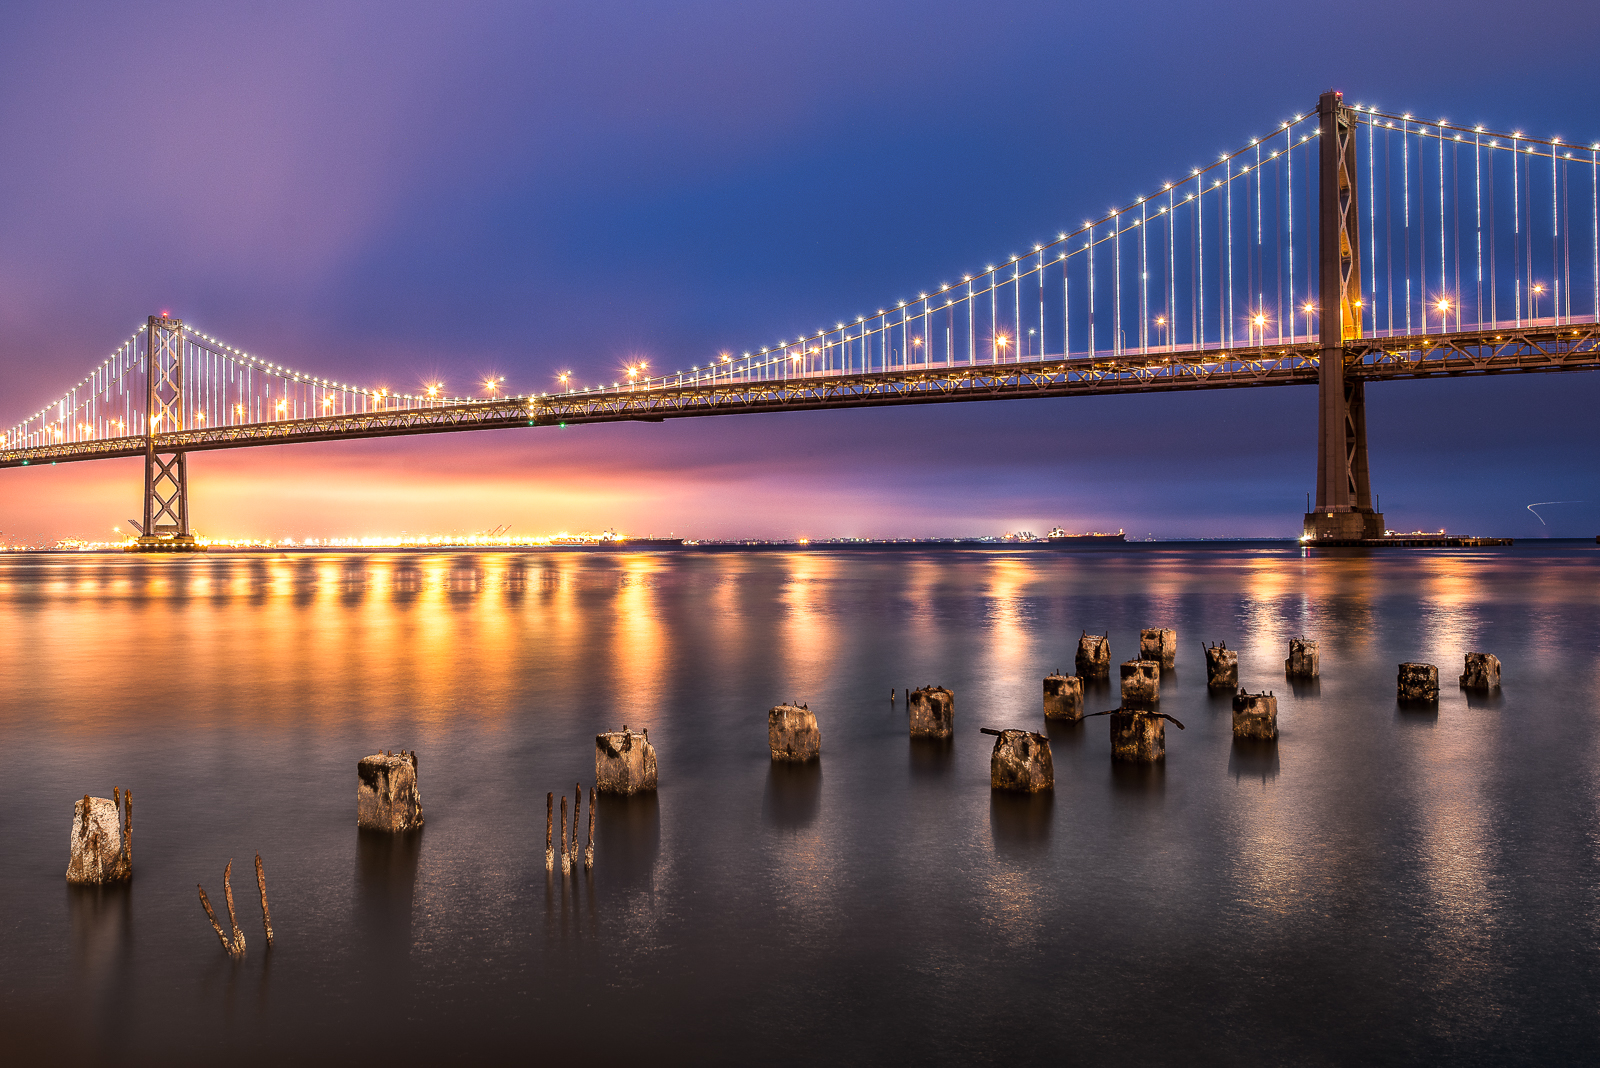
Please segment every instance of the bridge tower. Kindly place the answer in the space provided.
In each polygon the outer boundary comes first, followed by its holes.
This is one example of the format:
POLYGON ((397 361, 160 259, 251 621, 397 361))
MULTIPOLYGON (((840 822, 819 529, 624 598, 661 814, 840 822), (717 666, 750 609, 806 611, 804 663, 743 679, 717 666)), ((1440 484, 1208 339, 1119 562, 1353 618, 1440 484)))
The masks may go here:
POLYGON ((184 429, 184 337, 182 320, 150 315, 146 335, 147 355, 146 442, 143 523, 138 525, 141 535, 130 551, 153 552, 192 551, 200 549, 190 532, 187 499, 186 455, 181 451, 163 452, 157 448, 156 435, 184 429))
POLYGON ((1347 354, 1344 342, 1361 337, 1363 304, 1359 252, 1359 214, 1357 202, 1356 125, 1347 114, 1340 92, 1328 91, 1319 99, 1319 228, 1320 320, 1318 465, 1314 511, 1305 514, 1304 534, 1315 540, 1359 540, 1381 537, 1384 529, 1382 513, 1374 512, 1370 488, 1363 381, 1346 377, 1347 354))

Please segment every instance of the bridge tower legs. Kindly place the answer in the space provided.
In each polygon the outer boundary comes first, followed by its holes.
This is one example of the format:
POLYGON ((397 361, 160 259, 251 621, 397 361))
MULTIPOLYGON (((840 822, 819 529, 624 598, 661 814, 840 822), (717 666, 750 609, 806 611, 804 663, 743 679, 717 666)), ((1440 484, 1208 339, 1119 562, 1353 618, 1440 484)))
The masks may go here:
POLYGON ((184 341, 182 320, 153 316, 149 317, 146 336, 147 351, 146 447, 143 521, 139 528, 141 536, 129 550, 152 552, 191 551, 198 549, 188 523, 186 454, 180 451, 164 452, 157 449, 156 436, 161 433, 184 429, 184 341))
POLYGON ((1320 323, 1318 463, 1314 511, 1305 514, 1304 536, 1317 540, 1357 540, 1381 537, 1384 529, 1383 517, 1372 508, 1368 461, 1363 381, 1347 377, 1345 341, 1362 336, 1362 291, 1359 252, 1355 124, 1347 117, 1340 92, 1328 91, 1319 99, 1319 224, 1320 323))

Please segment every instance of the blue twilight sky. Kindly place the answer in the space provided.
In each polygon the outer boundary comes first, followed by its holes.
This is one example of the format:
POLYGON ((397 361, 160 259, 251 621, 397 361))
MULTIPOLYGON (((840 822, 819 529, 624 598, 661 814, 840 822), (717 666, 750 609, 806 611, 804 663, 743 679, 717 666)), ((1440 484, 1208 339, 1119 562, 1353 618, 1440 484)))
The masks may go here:
MULTIPOLYGON (((559 368, 599 382, 631 358, 677 368, 868 312, 1021 249, 1272 128, 1331 87, 1390 108, 1580 140, 1600 140, 1600 7, 1591 3, 1058 4, 1054 3, 10 3, 0 8, 0 423, 11 423, 58 395, 152 312, 166 310, 241 347, 330 377, 407 388, 438 376, 457 389, 495 372, 516 392, 549 389, 559 368)), ((197 454, 190 465, 195 524, 214 535, 325 536, 427 530, 618 528, 695 536, 897 536, 1120 527, 1167 536, 1295 535, 1314 474, 1315 392, 1294 389, 931 406, 465 435, 197 454)), ((1393 526, 1529 536, 1600 532, 1595 375, 1380 385, 1368 391, 1373 482, 1393 526), (1549 508, 1542 528, 1526 503, 1579 500, 1549 508)), ((102 534, 138 509, 137 461, 0 472, 0 538, 102 534)))

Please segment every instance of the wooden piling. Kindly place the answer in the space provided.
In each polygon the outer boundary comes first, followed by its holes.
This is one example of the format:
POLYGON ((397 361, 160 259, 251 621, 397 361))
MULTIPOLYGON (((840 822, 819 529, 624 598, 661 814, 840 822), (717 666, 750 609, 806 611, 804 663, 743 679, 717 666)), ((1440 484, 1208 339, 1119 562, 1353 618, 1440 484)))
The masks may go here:
POLYGON ((585 850, 585 858, 584 862, 585 870, 592 870, 594 859, 595 798, 596 800, 595 790, 592 786, 589 793, 589 807, 588 838, 585 850))
POLYGON ((264 871, 261 859, 258 852, 255 857, 255 867, 261 906, 262 907, 265 936, 268 948, 272 948, 274 936, 270 916, 270 911, 266 889, 264 871))
POLYGON ((548 792, 547 797, 547 834, 545 858, 547 872, 553 871, 554 865, 553 836, 554 805, 553 800, 553 792, 548 792))
POLYGON ((563 795, 560 814, 561 818, 561 870, 564 875, 570 873, 571 865, 571 857, 568 851, 567 836, 567 819, 568 805, 567 798, 563 795))

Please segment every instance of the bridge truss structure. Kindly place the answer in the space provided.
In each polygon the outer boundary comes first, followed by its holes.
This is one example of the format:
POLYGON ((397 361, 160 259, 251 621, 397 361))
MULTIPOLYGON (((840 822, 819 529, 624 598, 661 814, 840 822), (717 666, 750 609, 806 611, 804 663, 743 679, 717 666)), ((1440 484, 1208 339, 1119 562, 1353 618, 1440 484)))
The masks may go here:
POLYGON ((738 354, 722 352, 685 371, 653 376, 633 365, 611 383, 520 396, 446 397, 436 386, 405 393, 335 381, 265 360, 171 318, 152 316, 83 380, 0 438, 0 468, 139 455, 146 459, 143 545, 158 549, 188 546, 187 453, 262 445, 492 429, 925 403, 1312 384, 1319 388, 1317 500, 1305 526, 1310 538, 1347 541, 1382 534, 1369 486, 1364 409, 1365 384, 1385 380, 1600 369, 1600 143, 1586 147, 1353 106, 1332 91, 1277 130, 1125 206, 979 272, 959 276, 888 308, 738 354))

